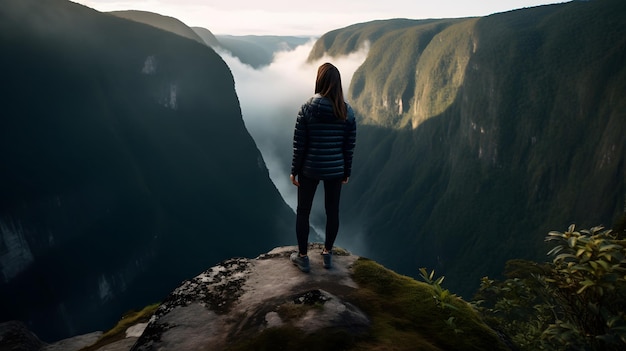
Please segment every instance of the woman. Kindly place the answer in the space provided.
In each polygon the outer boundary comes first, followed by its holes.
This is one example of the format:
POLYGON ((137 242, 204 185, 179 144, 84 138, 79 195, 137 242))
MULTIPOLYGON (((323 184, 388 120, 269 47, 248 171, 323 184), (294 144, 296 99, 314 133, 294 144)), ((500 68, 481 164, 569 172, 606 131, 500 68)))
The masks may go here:
POLYGON ((294 265, 304 272, 309 272, 310 268, 308 255, 309 218, 315 192, 320 180, 324 182, 326 222, 324 248, 322 252, 324 268, 331 268, 332 250, 339 229, 339 203, 342 184, 347 184, 350 177, 356 138, 356 123, 352 109, 344 100, 340 74, 337 68, 329 63, 325 63, 318 68, 314 94, 299 110, 294 132, 292 168, 290 178, 293 184, 298 187, 298 198, 296 222, 296 230, 299 252, 294 252, 290 258, 294 265))

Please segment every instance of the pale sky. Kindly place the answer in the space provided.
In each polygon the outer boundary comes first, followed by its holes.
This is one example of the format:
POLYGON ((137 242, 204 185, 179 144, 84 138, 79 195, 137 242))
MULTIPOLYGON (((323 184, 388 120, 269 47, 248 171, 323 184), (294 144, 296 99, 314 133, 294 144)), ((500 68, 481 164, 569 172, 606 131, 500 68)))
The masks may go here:
POLYGON ((324 0, 310 1, 288 0, 111 0, 72 0, 102 12, 121 10, 143 10, 177 18, 189 26, 209 29, 214 34, 253 35, 290 35, 319 36, 329 31, 357 23, 381 19, 398 18, 423 19, 430 18, 452 18, 480 16, 522 8, 554 3, 561 3, 567 1, 535 0, 393 0, 324 0))

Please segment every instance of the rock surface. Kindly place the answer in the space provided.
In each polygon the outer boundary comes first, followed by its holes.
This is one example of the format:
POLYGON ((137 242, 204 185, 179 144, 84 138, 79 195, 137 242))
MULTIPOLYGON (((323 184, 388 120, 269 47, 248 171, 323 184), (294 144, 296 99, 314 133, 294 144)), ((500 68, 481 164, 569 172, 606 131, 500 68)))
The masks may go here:
POLYGON ((101 337, 104 332, 98 331, 87 334, 76 336, 58 341, 45 346, 40 350, 45 351, 78 351, 84 348, 93 344, 101 337))
POLYGON ((332 269, 323 269, 321 254, 321 244, 310 244, 311 273, 302 273, 289 261, 289 255, 296 250, 295 246, 277 248, 254 259, 242 258, 229 259, 184 282, 167 297, 131 350, 188 350, 221 349, 237 340, 258 334, 267 328, 284 327, 296 328, 304 333, 310 333, 326 328, 342 328, 356 334, 365 330, 369 325, 369 318, 356 307, 343 300, 342 296, 359 286, 351 279, 350 270, 357 257, 339 249, 334 253, 332 269))

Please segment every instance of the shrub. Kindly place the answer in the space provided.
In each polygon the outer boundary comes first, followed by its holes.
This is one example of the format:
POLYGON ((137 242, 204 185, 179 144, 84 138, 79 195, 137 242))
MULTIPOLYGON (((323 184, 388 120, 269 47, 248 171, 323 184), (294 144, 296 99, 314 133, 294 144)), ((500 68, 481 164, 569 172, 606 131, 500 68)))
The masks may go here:
POLYGON ((566 232, 551 231, 545 240, 556 244, 547 254, 553 257, 552 261, 542 265, 530 262, 519 261, 511 262, 507 267, 507 280, 501 283, 484 277, 474 303, 489 325, 502 332, 518 347, 523 350, 547 349, 570 350, 620 350, 626 347, 626 241, 619 237, 617 232, 599 227, 578 231, 571 225, 566 232))

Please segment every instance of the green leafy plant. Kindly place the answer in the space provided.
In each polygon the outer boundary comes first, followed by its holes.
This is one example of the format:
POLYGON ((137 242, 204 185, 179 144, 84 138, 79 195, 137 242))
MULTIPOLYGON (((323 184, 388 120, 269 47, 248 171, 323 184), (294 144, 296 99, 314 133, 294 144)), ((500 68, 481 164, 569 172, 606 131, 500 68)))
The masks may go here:
POLYGON ((473 304, 488 324, 502 333, 520 350, 620 350, 626 347, 626 261, 625 241, 619 238, 619 233, 599 227, 578 231, 572 224, 565 232, 551 231, 545 241, 556 244, 547 254, 553 258, 551 262, 542 264, 526 261, 510 261, 507 265, 507 280, 500 282, 484 277, 473 304))
POLYGON ((550 232, 546 240, 558 243, 548 254, 554 257, 552 275, 545 278, 545 288, 552 293, 555 299, 563 308, 556 321, 547 328, 542 337, 548 342, 564 345, 579 345, 596 350, 622 349, 626 344, 626 251, 623 241, 618 240, 612 230, 605 230, 601 227, 595 227, 588 230, 576 231, 575 226, 571 225, 566 232, 550 232))
POLYGON ((424 281, 433 288, 433 293, 432 297, 435 301, 436 305, 442 309, 451 309, 456 310, 457 308, 449 302, 452 297, 457 295, 451 294, 449 290, 443 288, 441 285, 445 277, 443 276, 435 279, 434 275, 436 271, 432 270, 429 274, 425 268, 420 268, 420 276, 424 281))
POLYGON ((542 294, 542 284, 539 283, 543 272, 548 268, 533 262, 520 260, 513 260, 508 262, 506 268, 508 279, 501 282, 485 277, 481 280, 481 286, 473 302, 475 308, 483 317, 486 323, 503 335, 520 350, 534 350, 543 349, 541 339, 542 333, 554 319, 553 307, 542 294))
MULTIPOLYGON (((443 288, 441 285, 445 277, 442 276, 435 279, 435 272, 433 269, 429 274, 425 268, 420 268, 420 277, 433 289, 432 297, 438 307, 443 310, 458 310, 458 308, 451 303, 451 299, 456 298, 456 295, 452 294, 449 290, 443 288)), ((451 316, 445 320, 446 325, 453 330, 456 335, 463 332, 456 324, 454 316, 451 316)))

